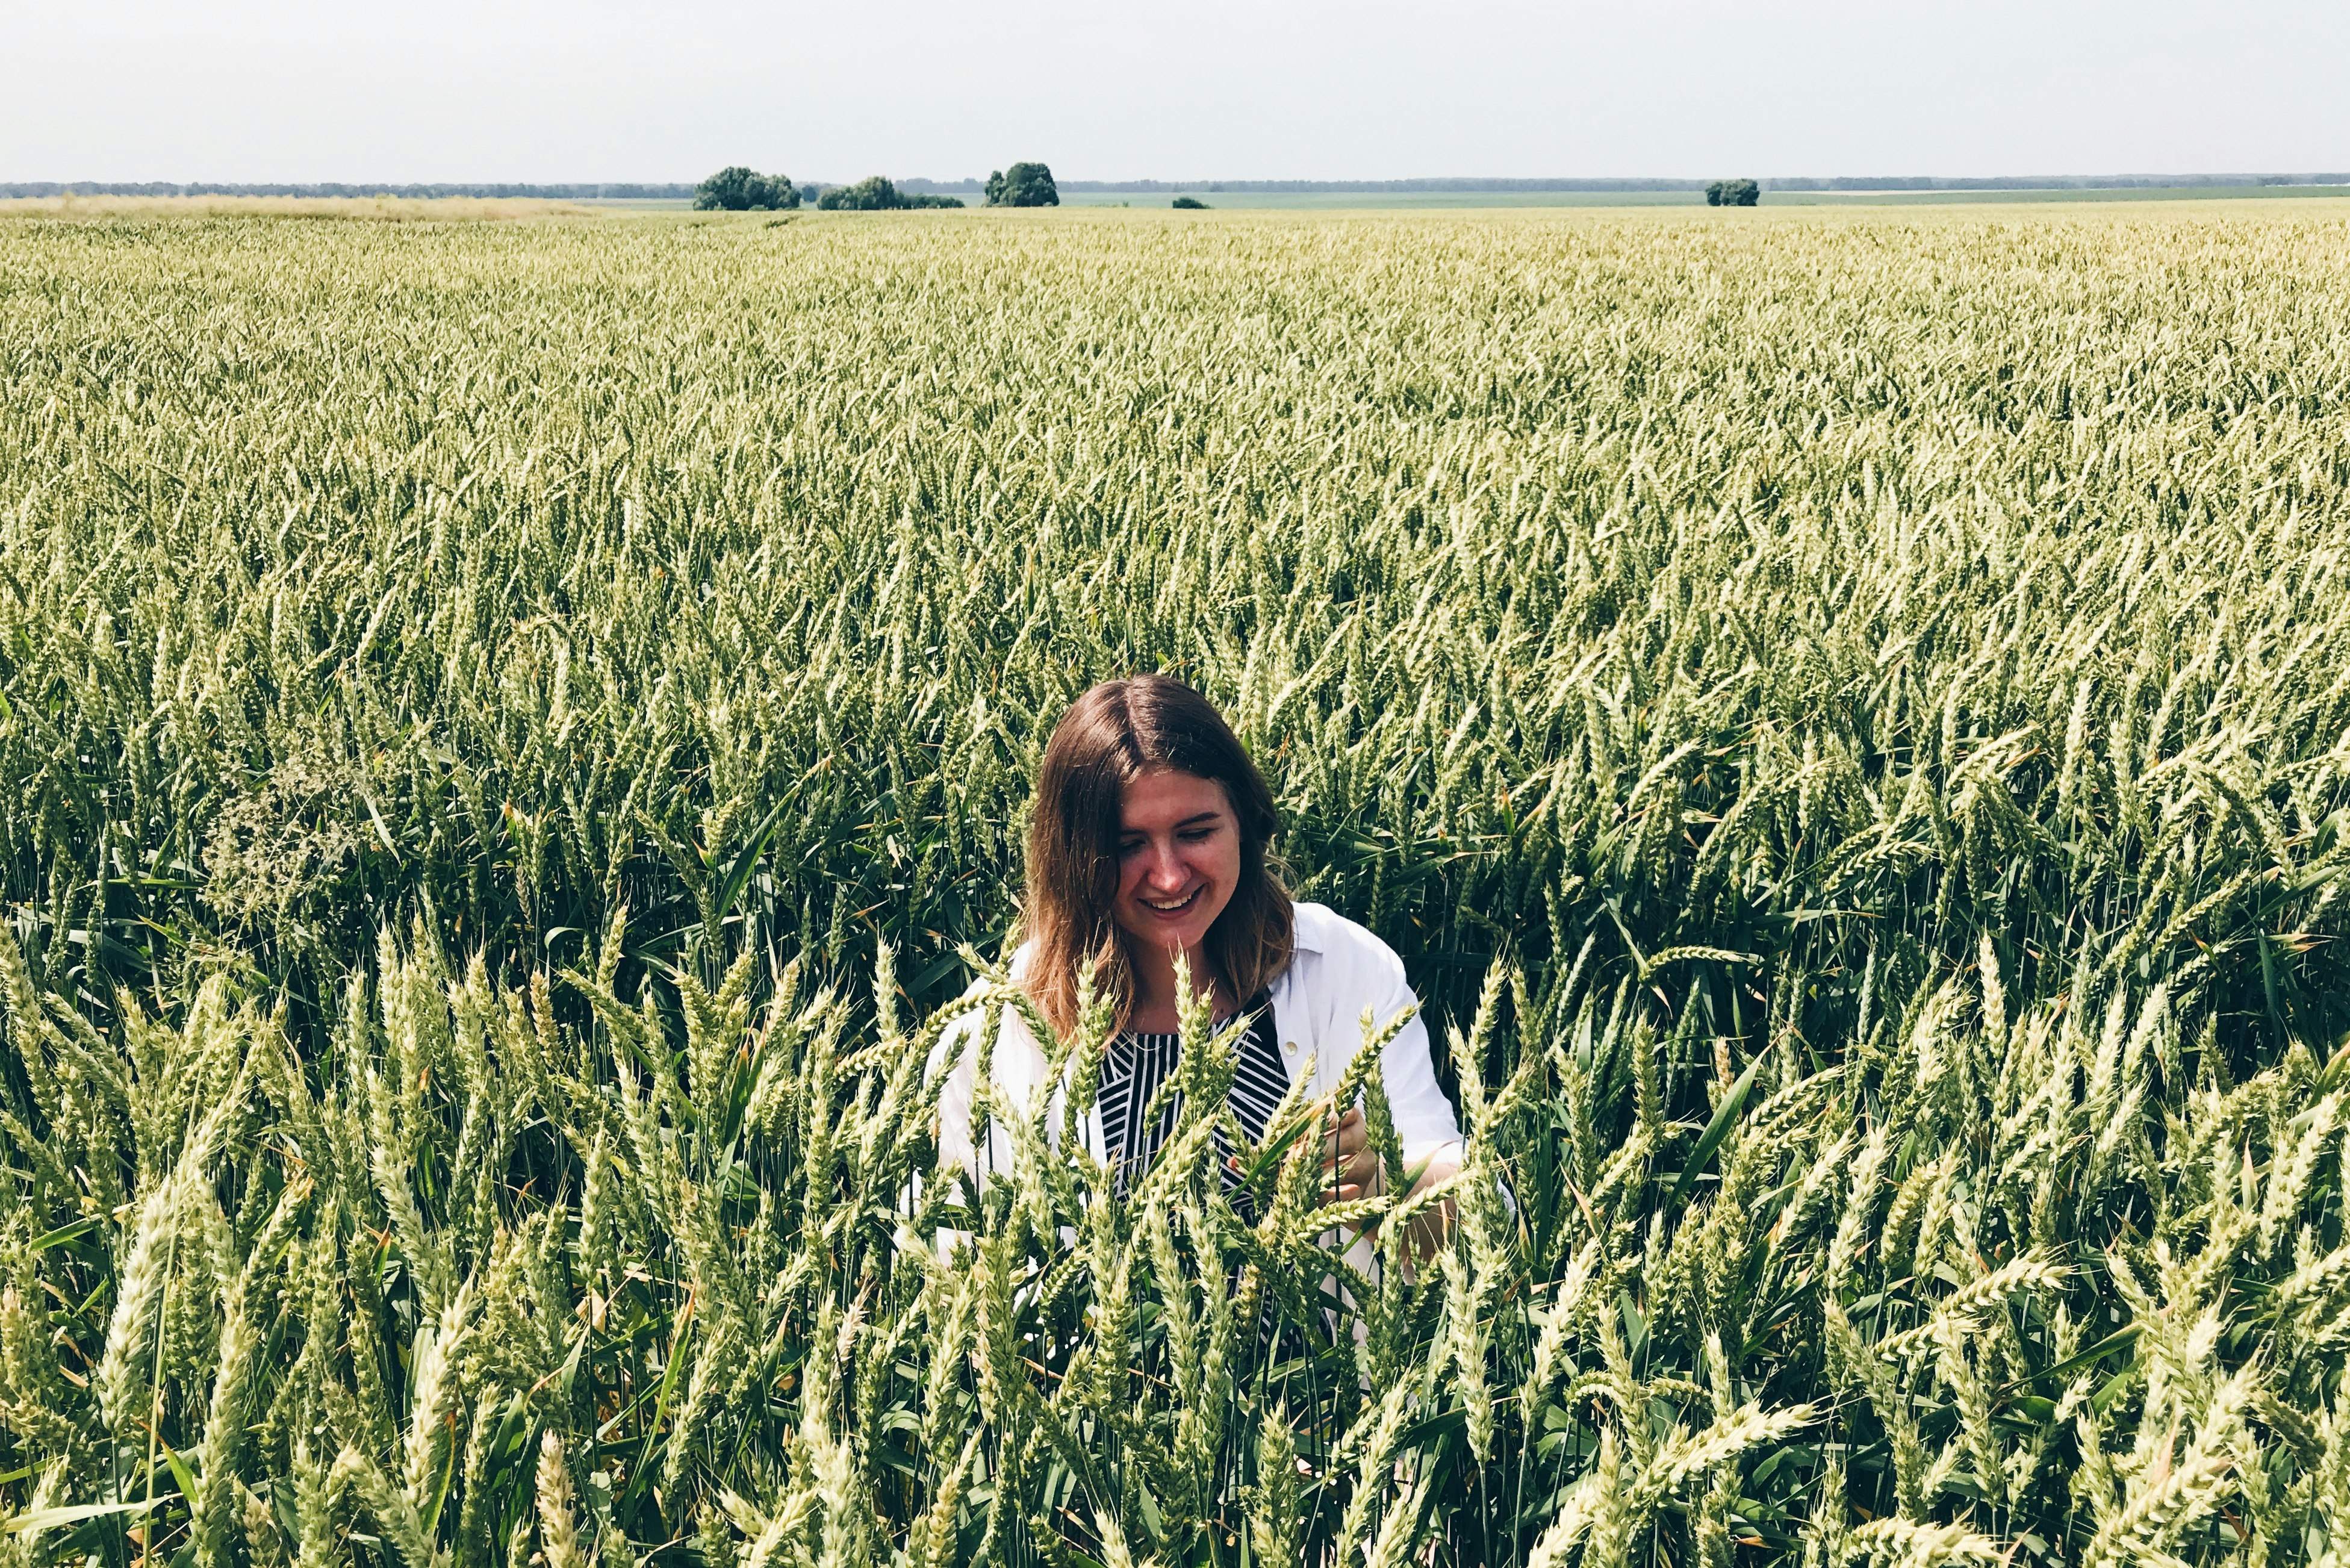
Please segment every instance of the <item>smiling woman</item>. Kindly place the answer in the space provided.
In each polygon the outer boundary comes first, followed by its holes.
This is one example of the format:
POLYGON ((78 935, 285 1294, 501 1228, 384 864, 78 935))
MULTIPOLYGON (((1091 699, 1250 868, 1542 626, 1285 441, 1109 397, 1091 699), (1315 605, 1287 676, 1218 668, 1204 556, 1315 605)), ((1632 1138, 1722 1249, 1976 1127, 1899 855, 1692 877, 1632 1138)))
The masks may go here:
MULTIPOLYGON (((1163 676, 1102 682, 1081 696, 1056 723, 1039 771, 1027 839, 1027 939, 1013 961, 1012 976, 1052 1028, 1066 1036, 1083 1025, 1079 974, 1087 966, 1115 1022, 1083 1128, 1088 1148, 1132 1182, 1147 1170, 1180 1117, 1180 1092, 1160 1093, 1181 1066, 1184 1005, 1205 1003, 1215 1024, 1242 1023, 1225 1100, 1242 1134, 1260 1139, 1284 1097, 1335 1095, 1364 1044, 1363 1014, 1391 1026, 1378 1066, 1404 1165, 1424 1187, 1458 1169, 1461 1136, 1432 1068, 1427 1033, 1399 957, 1369 930, 1317 904, 1292 901, 1270 853, 1279 817, 1263 777, 1220 713, 1194 691, 1163 676)), ((970 1130, 978 1055, 967 1033, 949 1034, 941 1049, 961 1054, 941 1099, 940 1154, 979 1176, 1010 1168, 1011 1140, 997 1124, 983 1159, 970 1130)), ((1382 1172, 1359 1106, 1335 1106, 1323 1159, 1336 1202, 1377 1195, 1382 1172)), ((991 1059, 995 1106, 1029 1106, 1051 1075, 1043 1047, 1017 1011, 1005 1011, 991 1059)), ((1238 1166, 1219 1129, 1229 1189, 1238 1166)))
POLYGON ((1146 676, 1099 683, 1072 703, 1055 727, 1039 770, 1027 836, 1027 918, 1035 963, 1022 982, 1057 1030, 1076 1026, 1076 971, 1087 961, 1097 965, 1097 981, 1114 1001, 1119 1028, 1165 1032, 1178 1027, 1173 954, 1185 953, 1194 980, 1222 1015, 1269 987, 1289 963, 1294 939, 1293 906, 1269 856, 1279 816, 1264 781, 1220 714, 1200 694, 1167 677, 1146 676))
MULTIPOLYGON (((1227 903, 1240 870, 1239 827, 1222 784, 1186 773, 1160 769, 1131 779, 1125 793, 1118 847, 1118 888, 1112 916, 1124 932, 1145 945, 1138 950, 1145 955, 1197 948, 1227 903)), ((1157 1013, 1174 1023, 1170 991, 1137 1013, 1157 1013)))

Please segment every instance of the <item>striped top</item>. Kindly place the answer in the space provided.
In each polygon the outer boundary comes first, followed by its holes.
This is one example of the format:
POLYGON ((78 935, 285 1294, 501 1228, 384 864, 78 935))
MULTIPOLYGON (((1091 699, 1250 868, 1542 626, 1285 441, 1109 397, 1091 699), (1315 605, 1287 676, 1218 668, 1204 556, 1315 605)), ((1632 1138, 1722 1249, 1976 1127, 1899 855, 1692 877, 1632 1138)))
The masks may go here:
MULTIPOLYGON (((1146 1172, 1180 1119, 1180 1092, 1168 1095, 1153 1127, 1140 1127, 1152 1100, 1181 1060, 1180 1034, 1127 1032, 1111 1043, 1102 1070, 1097 1094, 1105 1147, 1118 1169, 1120 1192, 1146 1172)), ((1291 1086, 1280 1052, 1270 1007, 1259 1011, 1243 1041, 1227 1105, 1251 1140, 1261 1140, 1273 1113, 1291 1086)), ((1253 1220, 1252 1199, 1237 1189, 1241 1174, 1221 1126, 1214 1134, 1226 1191, 1232 1194, 1234 1210, 1245 1220, 1253 1220)))

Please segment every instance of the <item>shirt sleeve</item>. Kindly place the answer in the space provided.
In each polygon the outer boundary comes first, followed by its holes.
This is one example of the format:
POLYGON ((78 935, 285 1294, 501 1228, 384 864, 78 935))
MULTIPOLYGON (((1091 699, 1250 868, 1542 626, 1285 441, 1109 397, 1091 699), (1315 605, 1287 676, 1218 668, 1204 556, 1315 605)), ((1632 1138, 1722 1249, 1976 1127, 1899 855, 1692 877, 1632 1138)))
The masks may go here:
POLYGON ((970 1048, 977 1031, 978 1015, 975 1012, 949 1024, 933 1046, 927 1071, 933 1077, 943 1067, 949 1068, 938 1104, 937 1152, 941 1167, 959 1166, 977 1177, 977 1163, 971 1137, 971 1115, 974 1094, 973 1054, 970 1048))
MULTIPOLYGON (((1440 1085, 1433 1066, 1429 1032, 1424 1019, 1416 1012, 1386 1048, 1381 1064, 1382 1079, 1407 1166, 1416 1166, 1431 1157, 1458 1158, 1462 1138, 1451 1104, 1440 1085)), ((1406 977, 1402 961, 1387 944, 1366 931, 1369 950, 1373 1022, 1382 1025, 1406 1008, 1416 1008, 1419 1002, 1406 977)))
POLYGON ((993 1124, 983 1148, 974 1147, 972 1133, 981 1033, 991 1015, 999 1020, 993 1058, 993 1106, 998 1117, 1032 1115, 1040 1094, 1051 1094, 1056 1116, 1066 1084, 1044 1085, 1046 1062, 1016 1013, 1007 1007, 998 1012, 975 1003, 943 1029, 929 1060, 926 1075, 933 1080, 943 1068, 947 1073, 938 1101, 937 1140, 940 1167, 961 1166, 979 1186, 1013 1171, 1015 1164, 1014 1139, 1001 1119, 993 1124))

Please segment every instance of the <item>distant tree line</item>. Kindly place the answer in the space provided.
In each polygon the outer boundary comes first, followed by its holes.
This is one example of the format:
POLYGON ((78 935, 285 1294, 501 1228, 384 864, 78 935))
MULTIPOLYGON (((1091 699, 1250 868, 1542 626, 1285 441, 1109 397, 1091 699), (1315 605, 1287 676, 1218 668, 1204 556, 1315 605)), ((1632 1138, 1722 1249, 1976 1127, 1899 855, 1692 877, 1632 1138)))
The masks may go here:
MULTIPOLYGON (((67 195, 368 197, 381 195, 418 199, 454 197, 569 200, 690 200, 698 187, 677 182, 193 182, 79 181, 0 182, 0 198, 50 198, 67 195)), ((1757 182, 1762 190, 1781 192, 1857 192, 2150 189, 2350 185, 2350 171, 2295 173, 2240 172, 2059 176, 1922 177, 1780 177, 1757 182)), ((1666 179, 1419 178, 1385 181, 1072 181, 1062 182, 1070 192, 1133 192, 1390 193, 1421 192, 1703 192, 1709 181, 1666 179)), ((1015 165, 988 182, 908 179, 895 182, 897 189, 910 195, 959 192, 982 195, 994 180, 1007 181, 1023 167, 1043 170, 1054 198, 1035 204, 1057 204, 1058 190, 1044 165, 1015 165)), ((823 186, 797 185, 802 202, 816 202, 823 186)))
MULTIPOLYGON (((1179 180, 1064 181, 1061 188, 1072 192, 1097 193, 1255 192, 1274 194, 1501 192, 1703 192, 1709 180, 1660 178, 1516 178, 1425 177, 1383 181, 1232 180, 1179 180)), ((2203 186, 2350 185, 2350 173, 2241 173, 2162 175, 2012 176, 1972 178, 1905 177, 1785 177, 1759 180, 1762 191, 1868 191, 2165 189, 2203 186)))
MULTIPOLYGON (((878 174, 849 185, 798 185, 784 174, 767 174, 736 164, 714 172, 693 188, 692 204, 698 211, 791 211, 808 202, 825 211, 878 211, 964 207, 964 200, 930 188, 931 181, 910 181, 902 184, 878 174)), ((1018 206, 1058 205, 1059 196, 1048 165, 1017 161, 1005 170, 993 172, 982 189, 988 205, 1018 206)))
POLYGON ((1758 202, 1762 187, 1752 179, 1715 180, 1705 187, 1705 199, 1709 206, 1755 206, 1758 202))
POLYGON ((2282 185, 2350 185, 2350 172, 2311 172, 2307 173, 2265 173, 2137 174, 2065 176, 1998 176, 1966 178, 1898 177, 1775 178, 1763 182, 1768 190, 1793 192, 1826 191, 1862 192, 2022 190, 2176 189, 2205 187, 2264 187, 2282 185))
POLYGON ((885 176, 874 175, 854 184, 829 188, 822 192, 816 204, 822 210, 868 211, 903 210, 923 208, 962 208, 966 203, 958 197, 905 191, 885 176))
POLYGON ((677 200, 691 196, 695 187, 681 183, 415 183, 287 182, 256 183, 189 182, 24 182, 0 184, 0 198, 45 198, 72 195, 173 196, 261 196, 328 198, 367 198, 382 195, 409 199, 452 197, 573 200, 677 200))
POLYGON ((1065 181, 1061 186, 1071 192, 1102 193, 1249 192, 1284 194, 1475 192, 1606 192, 1701 191, 1706 182, 1698 180, 1648 179, 1426 178, 1388 180, 1178 180, 1065 181))

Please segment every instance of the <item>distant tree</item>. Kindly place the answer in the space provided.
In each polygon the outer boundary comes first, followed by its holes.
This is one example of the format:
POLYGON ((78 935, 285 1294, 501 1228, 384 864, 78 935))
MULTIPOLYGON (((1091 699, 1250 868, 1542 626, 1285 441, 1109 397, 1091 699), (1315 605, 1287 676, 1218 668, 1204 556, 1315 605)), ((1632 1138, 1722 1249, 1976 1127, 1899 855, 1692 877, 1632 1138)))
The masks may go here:
POLYGON ((1719 206, 1722 204, 1722 194, 1726 182, 1716 180, 1707 185, 1704 192, 1706 202, 1709 206, 1719 206))
POLYGON ((1058 206, 1059 201, 1056 186, 1048 166, 1034 162, 1014 162, 1006 170, 991 173, 984 188, 987 205, 1017 207, 1058 206))
POLYGON ((801 192, 785 175, 763 175, 745 166, 729 166, 702 182, 694 188, 693 207, 697 210, 739 211, 795 209, 800 204, 801 192))
POLYGON ((965 204, 959 197, 904 192, 887 177, 876 175, 852 185, 831 188, 823 192, 816 203, 821 210, 868 211, 900 210, 921 208, 961 208, 965 204))
POLYGON ((1760 191, 1758 182, 1751 179, 1714 181, 1706 187, 1706 199, 1709 205, 1721 206, 1753 206, 1758 204, 1760 191))
POLYGON ((821 210, 870 211, 897 209, 904 204, 904 197, 888 178, 877 175, 850 185, 834 187, 824 192, 817 203, 821 210))
POLYGON ((798 187, 798 193, 805 202, 815 205, 820 199, 820 189, 814 182, 798 187))
POLYGON ((1171 208, 1185 210, 1205 210, 1208 204, 1188 195, 1177 195, 1170 203, 1171 208))

